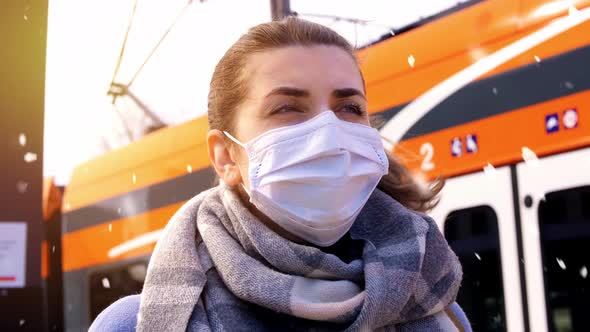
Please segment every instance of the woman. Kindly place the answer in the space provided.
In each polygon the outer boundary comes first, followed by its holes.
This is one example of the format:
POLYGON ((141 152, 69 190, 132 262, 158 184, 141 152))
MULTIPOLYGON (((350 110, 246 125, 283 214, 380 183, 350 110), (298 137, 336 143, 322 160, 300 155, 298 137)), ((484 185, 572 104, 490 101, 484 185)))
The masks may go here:
POLYGON ((127 297, 111 305, 96 320, 90 330, 147 331, 282 331, 286 330, 367 331, 446 331, 469 330, 469 325, 458 306, 453 303, 461 281, 461 266, 432 220, 419 212, 431 208, 442 184, 436 184, 428 190, 419 187, 404 168, 386 154, 377 131, 370 127, 363 79, 349 43, 329 28, 294 18, 255 26, 231 47, 217 65, 211 81, 208 110, 210 130, 207 137, 210 161, 220 179, 219 186, 200 194, 185 204, 169 222, 152 256, 141 297, 127 297))

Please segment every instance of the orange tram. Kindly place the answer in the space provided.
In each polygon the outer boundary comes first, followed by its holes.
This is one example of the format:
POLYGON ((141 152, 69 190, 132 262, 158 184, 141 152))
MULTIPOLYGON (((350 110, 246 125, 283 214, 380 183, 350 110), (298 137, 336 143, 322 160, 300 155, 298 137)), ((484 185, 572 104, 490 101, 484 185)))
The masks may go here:
MULTIPOLYGON (((462 262, 465 276, 458 301, 465 309, 475 331, 589 331, 590 212, 590 1, 489 0, 467 2, 357 51, 366 82, 370 112, 376 116, 385 140, 394 135, 401 135, 398 143, 391 146, 392 152, 418 176, 428 179, 440 177, 447 179, 439 204, 431 213, 462 262), (410 120, 420 105, 429 105, 422 115, 410 120), (405 130, 396 131, 396 122, 407 121, 405 130)), ((120 297, 141 291, 150 255, 166 222, 185 201, 214 184, 214 171, 209 166, 205 142, 206 116, 155 132, 141 140, 77 166, 65 191, 61 206, 61 265, 63 281, 63 312, 66 331, 85 330, 101 310, 120 297)), ((51 257, 45 245, 45 257, 51 257)))

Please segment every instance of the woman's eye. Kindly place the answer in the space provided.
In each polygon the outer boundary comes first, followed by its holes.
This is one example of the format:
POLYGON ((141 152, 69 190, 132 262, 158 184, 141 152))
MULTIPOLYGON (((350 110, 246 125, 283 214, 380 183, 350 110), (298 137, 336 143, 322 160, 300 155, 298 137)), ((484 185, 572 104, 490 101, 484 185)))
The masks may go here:
POLYGON ((293 112, 303 113, 304 111, 300 108, 294 105, 282 105, 284 106, 280 106, 274 109, 271 113, 272 114, 286 113, 293 112))
POLYGON ((360 116, 365 114, 365 113, 361 106, 353 103, 354 104, 346 104, 342 105, 339 109, 339 111, 342 111, 358 115, 360 116))

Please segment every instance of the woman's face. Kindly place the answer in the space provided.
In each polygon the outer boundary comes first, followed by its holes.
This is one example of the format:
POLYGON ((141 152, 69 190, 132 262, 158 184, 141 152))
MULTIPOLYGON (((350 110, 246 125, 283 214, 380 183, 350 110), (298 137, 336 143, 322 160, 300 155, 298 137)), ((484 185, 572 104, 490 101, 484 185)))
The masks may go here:
MULTIPOLYGON (((233 121, 234 127, 232 134, 239 140, 245 143, 267 131, 272 129, 304 122, 324 111, 331 110, 342 120, 369 125, 366 100, 362 77, 354 60, 346 51, 334 46, 294 46, 276 49, 254 54, 249 57, 245 70, 248 87, 248 95, 236 111, 233 121)), ((230 154, 228 158, 216 158, 211 153, 212 142, 210 133, 209 144, 211 157, 214 164, 218 161, 227 162, 230 166, 214 165, 218 173, 225 182, 231 185, 242 183, 249 189, 248 175, 248 157, 243 148, 236 147, 224 152, 230 154)), ((220 145, 217 150, 222 153, 220 145)))

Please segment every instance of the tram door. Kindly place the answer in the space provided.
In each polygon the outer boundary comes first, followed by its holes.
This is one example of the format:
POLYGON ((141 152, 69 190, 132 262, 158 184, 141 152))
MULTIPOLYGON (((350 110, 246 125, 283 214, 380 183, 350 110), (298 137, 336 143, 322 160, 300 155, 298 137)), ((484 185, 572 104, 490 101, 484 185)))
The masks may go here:
POLYGON ((529 310, 531 321, 531 331, 553 331, 557 332, 574 331, 590 331, 590 302, 588 269, 590 269, 590 148, 565 153, 517 165, 517 174, 519 189, 519 201, 522 217, 523 240, 529 310))
POLYGON ((438 205, 430 214, 437 222, 449 243, 462 263, 464 275, 457 301, 465 311, 472 325, 473 331, 498 331, 521 332, 525 330, 524 326, 519 263, 517 249, 517 232, 515 220, 513 192, 510 167, 491 168, 486 171, 454 178, 447 180, 438 205))

